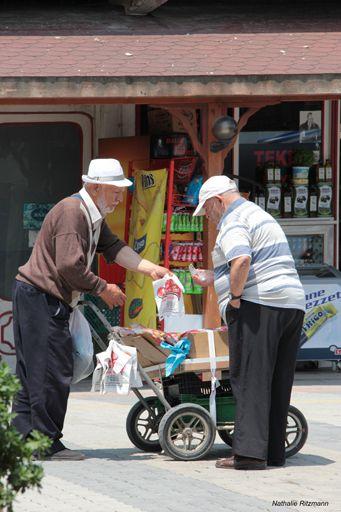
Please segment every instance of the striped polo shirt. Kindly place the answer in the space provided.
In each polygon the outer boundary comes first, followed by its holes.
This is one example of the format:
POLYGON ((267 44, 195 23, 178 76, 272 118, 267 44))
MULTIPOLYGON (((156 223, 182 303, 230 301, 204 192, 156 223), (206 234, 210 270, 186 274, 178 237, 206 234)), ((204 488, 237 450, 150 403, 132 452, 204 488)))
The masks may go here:
POLYGON ((242 299, 263 305, 287 308, 293 308, 305 311, 305 294, 297 273, 292 255, 285 235, 281 227, 272 216, 255 204, 241 198, 233 202, 223 215, 218 226, 218 233, 215 246, 212 255, 214 269, 215 287, 221 316, 225 320, 225 313, 228 302, 228 294, 230 290, 230 262, 240 256, 248 256, 251 260, 249 273, 242 295, 242 299))

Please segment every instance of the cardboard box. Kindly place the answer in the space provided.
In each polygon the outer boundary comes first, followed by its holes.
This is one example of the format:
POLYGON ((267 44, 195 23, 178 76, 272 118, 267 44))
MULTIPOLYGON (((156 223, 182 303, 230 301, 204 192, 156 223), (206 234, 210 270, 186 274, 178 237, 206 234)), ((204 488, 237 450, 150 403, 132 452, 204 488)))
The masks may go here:
POLYGON ((150 340, 148 340, 142 336, 138 335, 129 335, 122 338, 123 343, 129 346, 136 347, 137 351, 138 360, 143 368, 165 363, 169 352, 150 340))
MULTIPOLYGON (((181 367, 181 371, 185 372, 194 371, 201 371, 210 370, 210 361, 202 361, 202 359, 209 359, 209 349, 208 334, 206 330, 198 333, 190 333, 186 336, 191 342, 191 348, 188 359, 197 359, 197 361, 188 362, 185 360, 181 367)), ((228 335, 227 331, 214 331, 215 357, 219 359, 216 362, 216 369, 227 369, 229 366, 229 360, 228 335), (219 358, 223 358, 220 362, 219 358)))

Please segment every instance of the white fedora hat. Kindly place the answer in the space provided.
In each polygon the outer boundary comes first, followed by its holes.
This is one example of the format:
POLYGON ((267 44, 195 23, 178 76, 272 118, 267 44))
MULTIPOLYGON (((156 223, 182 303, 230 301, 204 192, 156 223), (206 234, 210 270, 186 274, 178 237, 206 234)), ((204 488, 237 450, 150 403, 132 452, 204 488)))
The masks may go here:
POLYGON ((193 216, 201 216, 205 214, 205 210, 204 205, 207 200, 212 197, 222 194, 226 192, 237 192, 238 190, 236 183, 225 175, 219 175, 217 176, 213 176, 206 181, 202 186, 199 193, 199 203, 195 211, 194 210, 193 216))
POLYGON ((82 181, 86 183, 102 184, 109 185, 113 185, 119 187, 128 187, 132 185, 132 182, 125 177, 122 167, 119 161, 115 159, 109 158, 100 158, 91 160, 89 166, 88 170, 88 174, 82 176, 82 181))

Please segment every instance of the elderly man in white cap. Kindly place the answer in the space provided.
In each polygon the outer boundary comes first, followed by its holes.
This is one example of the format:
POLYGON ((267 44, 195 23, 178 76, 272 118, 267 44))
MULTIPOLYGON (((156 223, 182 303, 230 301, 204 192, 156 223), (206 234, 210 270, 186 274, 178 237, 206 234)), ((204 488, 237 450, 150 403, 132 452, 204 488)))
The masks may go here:
POLYGON ((76 194, 61 201, 52 208, 45 218, 28 262, 19 268, 13 291, 14 332, 17 357, 17 374, 22 386, 12 407, 16 415, 13 423, 25 438, 35 429, 47 435, 53 442, 48 457, 54 460, 82 460, 85 456, 77 451, 67 450, 61 441, 62 431, 73 370, 72 346, 68 321, 72 307, 76 305, 82 291, 99 296, 111 307, 124 305, 125 295, 118 286, 109 283, 92 272, 91 265, 95 253, 102 253, 108 263, 115 262, 127 269, 143 273, 154 279, 162 277, 167 273, 166 269, 143 259, 109 230, 104 217, 114 210, 123 197, 123 190, 133 183, 125 178, 120 162, 114 159, 96 159, 90 162, 88 174, 83 176, 84 187, 76 194))
POLYGON ((204 215, 219 228, 212 256, 214 271, 200 270, 194 278, 197 283, 206 286, 214 283, 222 319, 228 324, 230 360, 230 379, 236 402, 235 426, 233 440, 233 457, 218 460, 216 466, 220 468, 249 469, 265 469, 266 465, 281 466, 285 464, 285 441, 287 416, 294 374, 295 364, 305 309, 305 297, 285 235, 280 226, 272 217, 258 206, 241 197, 235 183, 226 176, 213 176, 204 183, 199 193, 199 204, 193 215, 204 215))

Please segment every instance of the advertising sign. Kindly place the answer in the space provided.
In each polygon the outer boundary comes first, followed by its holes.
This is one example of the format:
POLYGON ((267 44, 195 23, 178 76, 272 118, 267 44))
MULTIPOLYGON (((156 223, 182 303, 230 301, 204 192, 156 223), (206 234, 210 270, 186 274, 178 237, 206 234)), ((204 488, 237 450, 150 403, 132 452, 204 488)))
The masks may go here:
MULTIPOLYGON (((141 257, 158 264, 160 255, 160 245, 167 179, 167 173, 166 169, 154 171, 136 171, 135 176, 135 187, 131 212, 129 244, 141 257)), ((156 328, 156 308, 151 278, 141 274, 128 271, 126 277, 126 291, 127 299, 125 305, 125 326, 137 323, 152 328, 156 328)))
POLYGON ((341 360, 341 286, 334 281, 334 284, 323 282, 316 284, 303 282, 306 298, 306 312, 301 337, 300 348, 298 356, 298 360, 341 360))

